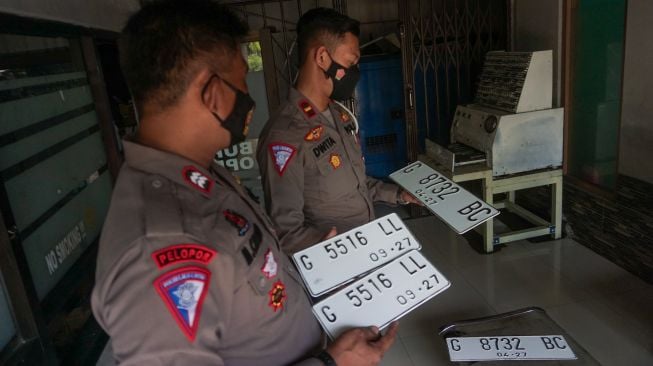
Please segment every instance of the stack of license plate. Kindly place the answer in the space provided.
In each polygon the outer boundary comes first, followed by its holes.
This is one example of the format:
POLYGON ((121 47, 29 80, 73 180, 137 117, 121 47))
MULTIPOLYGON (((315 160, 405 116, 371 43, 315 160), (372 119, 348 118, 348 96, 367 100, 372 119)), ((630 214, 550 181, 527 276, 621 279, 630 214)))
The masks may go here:
MULTIPOLYGON (((313 307, 313 312, 327 333, 334 338, 344 331, 354 327, 375 325, 381 328, 398 319, 448 288, 450 283, 420 252, 421 246, 396 214, 390 214, 294 254, 293 259, 311 295, 322 298, 313 307)), ((419 200, 427 208, 458 233, 462 234, 497 215, 497 210, 420 161, 415 162, 391 174, 390 178, 419 200)))
POLYGON ((323 298, 313 306, 313 312, 331 339, 351 328, 375 325, 382 329, 393 321, 400 318, 448 288, 450 283, 420 252, 421 246, 400 218, 395 214, 390 214, 347 232, 341 234, 294 254, 293 259, 311 295, 323 298))

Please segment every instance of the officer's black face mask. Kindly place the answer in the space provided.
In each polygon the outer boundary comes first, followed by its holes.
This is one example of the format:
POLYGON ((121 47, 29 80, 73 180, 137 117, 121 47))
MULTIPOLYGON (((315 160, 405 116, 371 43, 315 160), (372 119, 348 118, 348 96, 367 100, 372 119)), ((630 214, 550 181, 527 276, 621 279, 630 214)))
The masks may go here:
POLYGON ((333 89, 330 98, 334 100, 345 100, 351 98, 360 77, 358 65, 354 65, 348 68, 346 68, 335 61, 329 53, 332 62, 329 68, 325 71, 325 75, 330 78, 333 84, 333 89))
MULTIPOLYGON (((220 122, 222 126, 230 132, 231 136, 230 147, 243 141, 244 141, 249 131, 249 125, 251 121, 255 107, 255 102, 250 96, 250 95, 243 92, 224 79, 221 79, 225 84, 235 92, 236 98, 232 112, 224 119, 220 118, 214 111, 212 113, 216 119, 220 122)), ((220 76, 214 75, 215 78, 220 76)))

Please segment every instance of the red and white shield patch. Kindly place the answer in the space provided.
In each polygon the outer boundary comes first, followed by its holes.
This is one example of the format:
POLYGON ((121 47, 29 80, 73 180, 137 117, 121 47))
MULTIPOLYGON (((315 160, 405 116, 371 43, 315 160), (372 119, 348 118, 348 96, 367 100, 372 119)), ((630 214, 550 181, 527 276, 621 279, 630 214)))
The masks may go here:
POLYGON ((157 292, 163 300, 170 313, 186 336, 192 343, 195 339, 200 320, 201 313, 204 300, 208 291, 211 273, 207 270, 199 267, 190 266, 188 267, 183 267, 165 274, 157 278, 153 283, 157 292))
POLYGON ((269 150, 274 162, 274 166, 280 176, 282 176, 289 163, 294 156, 296 152, 296 148, 290 145, 283 143, 274 143, 269 145, 269 150))

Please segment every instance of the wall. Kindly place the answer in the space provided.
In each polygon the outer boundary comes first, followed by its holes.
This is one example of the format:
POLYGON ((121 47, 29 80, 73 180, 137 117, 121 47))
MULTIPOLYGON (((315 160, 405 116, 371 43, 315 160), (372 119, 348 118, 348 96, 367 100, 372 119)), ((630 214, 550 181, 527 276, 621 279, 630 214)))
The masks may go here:
POLYGON ((653 74, 650 67, 653 63, 653 43, 649 38, 653 31, 653 1, 647 0, 629 0, 626 24, 626 46, 623 85, 622 116, 620 136, 619 171, 621 173, 653 184, 653 154, 653 104, 650 99, 653 94, 653 74))
MULTIPOLYGON (((653 61, 653 45, 649 40, 653 27, 653 3, 649 0, 628 0, 626 31, 626 45, 623 86, 623 106, 621 122, 620 163, 619 176, 612 196, 598 195, 569 179, 564 181, 563 210, 566 233, 573 239, 648 282, 653 284, 653 245, 650 239, 653 235, 653 216, 649 210, 653 205, 653 163, 650 158, 653 147, 653 107, 648 101, 653 90, 653 77, 647 67, 653 61)), ((556 20, 562 20, 562 16, 556 16, 554 2, 531 0, 512 0, 514 5, 513 22, 513 40, 516 50, 525 50, 546 47, 552 48, 562 43, 552 30, 561 25, 556 20)), ((518 202, 546 218, 550 210, 550 189, 538 188, 518 193, 518 202)), ((610 98, 618 98, 621 91, 617 88, 608 90, 616 94, 610 98)), ((613 133, 604 135, 615 137, 613 133)))
POLYGON ((560 72, 562 63, 562 0, 551 1, 533 0, 512 0, 513 10, 512 17, 513 51, 534 51, 552 49, 554 62, 553 69, 553 106, 561 106, 562 77, 560 72))
POLYGON ((106 0, 102 1, 74 0, 59 0, 55 1, 47 0, 3 0, 0 4, 0 12, 22 16, 56 21, 100 29, 115 31, 120 31, 129 15, 139 8, 138 0, 106 0))

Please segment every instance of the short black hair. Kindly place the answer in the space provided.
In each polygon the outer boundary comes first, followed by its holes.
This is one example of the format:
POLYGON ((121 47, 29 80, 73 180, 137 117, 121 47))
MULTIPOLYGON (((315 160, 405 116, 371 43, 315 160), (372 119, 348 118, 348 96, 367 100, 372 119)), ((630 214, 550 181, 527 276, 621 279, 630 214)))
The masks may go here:
POLYGON ((357 37, 360 36, 360 22, 332 9, 322 7, 318 7, 310 10, 303 14, 299 20, 296 27, 297 31, 297 43, 300 65, 303 65, 306 60, 308 51, 312 43, 319 42, 325 46, 332 53, 339 42, 346 33, 351 33, 357 37))
POLYGON ((142 103, 153 102, 162 107, 176 103, 187 90, 190 83, 197 73, 202 61, 207 62, 218 71, 223 71, 239 48, 240 39, 248 33, 248 26, 228 8, 211 0, 156 0, 143 2, 140 10, 130 17, 122 32, 122 38, 120 43, 121 67, 137 106, 142 109, 142 103))

